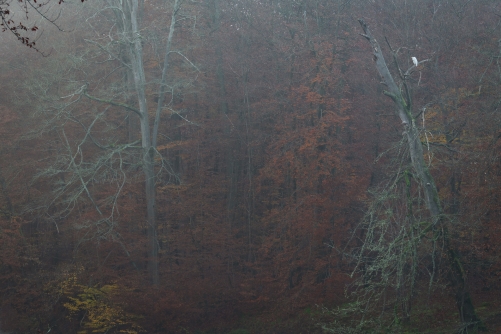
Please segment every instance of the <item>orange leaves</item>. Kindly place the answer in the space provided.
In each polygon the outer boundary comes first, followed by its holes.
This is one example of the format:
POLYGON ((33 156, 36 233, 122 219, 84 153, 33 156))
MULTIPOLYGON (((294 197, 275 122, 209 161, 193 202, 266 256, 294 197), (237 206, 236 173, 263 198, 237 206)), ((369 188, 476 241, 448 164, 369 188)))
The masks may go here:
POLYGON ((145 70, 160 69, 160 65, 158 61, 156 59, 152 59, 147 61, 146 61, 144 66, 145 68, 145 70))
POLYGON ((175 141, 169 142, 165 144, 157 146, 157 149, 159 152, 164 150, 175 149, 180 149, 184 147, 188 146, 194 143, 194 141, 192 140, 183 140, 181 141, 175 141))

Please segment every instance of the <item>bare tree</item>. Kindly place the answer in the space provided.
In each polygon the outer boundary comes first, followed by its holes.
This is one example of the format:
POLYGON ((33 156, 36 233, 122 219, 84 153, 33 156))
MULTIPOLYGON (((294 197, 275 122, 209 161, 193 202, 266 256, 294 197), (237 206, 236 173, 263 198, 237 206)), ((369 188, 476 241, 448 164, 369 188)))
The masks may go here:
MULTIPOLYGON (((372 49, 373 59, 377 70, 386 88, 384 94, 392 99, 396 107, 396 114, 402 121, 404 142, 398 146, 400 154, 399 171, 389 190, 379 193, 379 197, 369 210, 367 233, 359 255, 358 269, 365 275, 363 284, 373 286, 374 281, 379 279, 383 287, 388 283, 391 274, 398 278, 395 284, 397 295, 402 293, 403 286, 411 290, 401 301, 406 305, 403 306, 404 318, 409 316, 410 309, 409 300, 412 296, 420 245, 424 237, 430 233, 434 236, 432 240, 441 240, 449 269, 449 284, 453 288, 463 328, 477 327, 481 323, 475 312, 467 284, 467 278, 458 253, 450 242, 446 216, 443 210, 434 179, 425 161, 420 130, 415 119, 419 114, 413 114, 412 95, 408 80, 414 70, 428 60, 414 61, 412 66, 406 71, 402 70, 397 61, 397 52, 390 48, 401 85, 397 84, 386 63, 379 43, 373 36, 364 20, 359 20, 363 30, 362 36, 366 38, 372 49), (413 204, 411 179, 415 180, 419 187, 419 193, 424 194, 424 203, 428 212, 429 222, 423 223, 426 218, 421 214, 420 219, 409 219, 409 215, 415 215, 412 211, 413 204), (403 185, 401 196, 392 195, 400 180, 403 185), (407 207, 405 212, 397 214, 399 200, 403 201, 400 207, 407 207), (404 166, 405 157, 410 157, 410 170, 404 166), (390 229, 389 220, 396 222, 390 229), (378 218, 372 217, 379 214, 378 218)), ((431 283, 435 272, 434 268, 430 279, 431 283)), ((435 258, 433 258, 433 267, 435 267, 435 258)), ((370 298, 375 297, 371 291, 370 298)))
MULTIPOLYGON (((150 245, 149 261, 148 268, 153 285, 159 284, 157 227, 156 216, 156 185, 155 164, 154 160, 156 152, 160 117, 165 105, 165 97, 167 89, 167 75, 169 67, 169 58, 171 51, 171 46, 176 24, 176 19, 180 6, 180 0, 174 0, 172 11, 168 36, 166 41, 161 76, 158 86, 158 97, 155 115, 152 123, 149 116, 145 88, 147 84, 144 67, 142 42, 143 38, 140 26, 140 0, 108 0, 109 7, 114 13, 120 30, 119 34, 125 43, 126 65, 132 76, 135 93, 135 98, 138 108, 131 106, 126 106, 127 109, 133 110, 139 119, 142 151, 142 167, 145 178, 145 191, 147 207, 148 234, 150 245)), ((99 99, 88 94, 85 88, 83 94, 91 99, 114 105, 114 101, 99 99)))
MULTIPOLYGON (((160 37, 151 42, 156 50, 155 56, 161 55, 158 60, 159 71, 147 78, 145 71, 145 55, 142 44, 148 43, 155 28, 151 22, 140 22, 144 5, 141 0, 108 0, 96 3, 98 7, 86 21, 90 27, 89 32, 98 37, 85 39, 88 45, 85 52, 69 58, 73 73, 78 73, 72 81, 60 74, 60 80, 72 82, 64 89, 66 96, 50 98, 53 108, 44 117, 50 117, 46 129, 56 129, 58 140, 64 148, 59 151, 56 164, 39 175, 54 177, 64 175, 64 182, 60 182, 52 203, 63 203, 64 212, 70 212, 78 201, 85 198, 102 218, 92 224, 98 227, 101 236, 107 234, 115 240, 121 240, 113 230, 115 223, 119 195, 132 170, 141 169, 144 176, 145 187, 147 231, 149 242, 148 271, 152 284, 157 285, 159 281, 156 205, 156 187, 159 173, 165 172, 173 174, 166 160, 161 157, 157 149, 161 116, 167 112, 184 117, 172 107, 172 98, 176 89, 176 80, 169 77, 169 59, 175 54, 196 73, 199 69, 180 51, 171 48, 181 4, 180 0, 173 0, 168 26, 163 47, 159 47, 160 37), (139 125, 139 139, 132 133, 125 142, 110 134, 104 141, 98 137, 103 135, 103 131, 113 128, 106 119, 110 114, 110 110, 119 110, 124 117, 121 122, 126 123, 135 118, 139 125), (91 186, 103 172, 110 176, 104 178, 117 186, 112 196, 106 199, 95 199, 91 186), (63 124, 56 127, 52 124, 62 121, 80 128, 79 135, 82 139, 72 143, 69 137, 76 138, 75 132, 69 133, 63 124), (92 161, 83 151, 89 143, 101 150, 101 154, 92 161), (95 111, 81 112, 81 101, 93 101, 95 111), (148 112, 148 105, 156 102, 154 115, 148 112), (132 155, 139 149, 141 158, 136 160, 132 155), (93 76, 99 73, 99 66, 103 74, 97 81, 93 76), (148 94, 154 94, 156 99, 148 99, 148 94), (156 87, 156 93, 152 93, 152 87, 156 87), (171 98, 165 98, 168 92, 171 98), (100 86, 103 81, 108 84, 100 86), (96 80, 94 86, 91 80, 96 80)), ((45 95, 49 89, 41 89, 36 95, 45 95)), ((129 133, 137 130, 134 126, 129 128, 129 133)), ((68 214, 58 214, 64 218, 68 214)), ((160 21, 163 16, 156 16, 160 21)))

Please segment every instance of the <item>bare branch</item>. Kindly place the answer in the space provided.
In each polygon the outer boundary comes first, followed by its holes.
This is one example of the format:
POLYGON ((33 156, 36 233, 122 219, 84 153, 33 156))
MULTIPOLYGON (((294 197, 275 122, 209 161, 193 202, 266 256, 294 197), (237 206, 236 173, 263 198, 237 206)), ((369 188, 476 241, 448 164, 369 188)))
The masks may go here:
POLYGON ((87 93, 87 86, 86 84, 82 90, 82 94, 88 98, 92 100, 121 107, 132 111, 137 114, 140 118, 144 118, 141 112, 137 109, 124 103, 112 101, 113 100, 108 100, 99 98, 92 96, 87 93))

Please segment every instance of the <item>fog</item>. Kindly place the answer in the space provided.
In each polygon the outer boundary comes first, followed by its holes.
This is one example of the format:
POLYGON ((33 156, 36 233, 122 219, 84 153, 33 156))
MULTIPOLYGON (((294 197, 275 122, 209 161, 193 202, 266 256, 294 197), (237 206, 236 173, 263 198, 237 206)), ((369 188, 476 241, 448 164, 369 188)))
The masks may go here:
POLYGON ((499 54, 501 4, 486 0, 429 1, 284 0, 149 0, 0 1, 4 30, 0 35, 0 329, 11 333, 370 333, 499 331, 501 325, 499 239, 501 182, 499 90, 500 80, 499 54))

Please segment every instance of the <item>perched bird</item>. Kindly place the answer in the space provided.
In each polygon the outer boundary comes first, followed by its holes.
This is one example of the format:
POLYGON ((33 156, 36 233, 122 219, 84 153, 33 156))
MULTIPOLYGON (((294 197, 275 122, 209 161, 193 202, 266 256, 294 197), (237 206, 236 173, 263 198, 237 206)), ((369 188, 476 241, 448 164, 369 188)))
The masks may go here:
POLYGON ((417 68, 418 64, 418 61, 416 57, 411 57, 413 63, 417 68))

